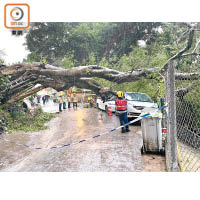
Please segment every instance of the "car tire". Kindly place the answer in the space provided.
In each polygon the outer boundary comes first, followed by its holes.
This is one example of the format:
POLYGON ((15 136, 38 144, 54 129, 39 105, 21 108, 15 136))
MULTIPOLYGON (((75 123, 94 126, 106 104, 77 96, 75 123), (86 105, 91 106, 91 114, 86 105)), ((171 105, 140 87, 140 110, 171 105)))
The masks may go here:
POLYGON ((99 104, 97 102, 96 106, 98 110, 99 108, 99 104))
POLYGON ((144 146, 144 144, 141 148, 141 152, 142 156, 144 154, 146 154, 146 150, 144 146))

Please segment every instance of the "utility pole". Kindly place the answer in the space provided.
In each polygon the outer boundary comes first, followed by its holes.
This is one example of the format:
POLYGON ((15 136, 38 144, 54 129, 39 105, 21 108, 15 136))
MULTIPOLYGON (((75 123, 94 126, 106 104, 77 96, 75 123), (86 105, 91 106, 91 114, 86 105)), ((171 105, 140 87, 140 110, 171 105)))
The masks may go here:
POLYGON ((166 79, 166 101, 168 105, 167 110, 167 115, 168 113, 167 120, 167 155, 168 165, 167 167, 169 168, 168 171, 175 172, 179 171, 179 169, 177 159, 177 145, 176 141, 177 141, 176 121, 176 100, 175 81, 175 77, 174 70, 173 61, 170 61, 167 68, 166 79))

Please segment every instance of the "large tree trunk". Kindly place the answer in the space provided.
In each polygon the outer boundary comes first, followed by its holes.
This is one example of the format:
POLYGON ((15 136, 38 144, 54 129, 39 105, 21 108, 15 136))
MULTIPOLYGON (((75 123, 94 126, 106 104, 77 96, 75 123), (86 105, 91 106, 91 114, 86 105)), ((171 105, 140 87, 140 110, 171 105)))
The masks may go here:
MULTIPOLYGON (((13 102, 22 98, 26 97, 26 95, 30 95, 30 91, 34 91, 33 88, 36 84, 40 84, 43 86, 40 88, 45 88, 50 87, 55 89, 58 91, 62 90, 66 90, 71 87, 74 86, 81 88, 84 88, 92 90, 98 95, 101 95, 100 91, 101 87, 98 82, 91 78, 95 77, 102 78, 118 84, 140 80, 142 78, 152 79, 150 75, 154 72, 160 71, 160 68, 155 68, 141 69, 129 72, 122 72, 112 69, 107 68, 100 66, 95 65, 74 67, 72 68, 66 69, 42 63, 23 63, 21 64, 17 64, 10 66, 1 66, 0 78, 7 76, 11 76, 11 83, 9 88, 3 91, 0 91, 0 99, 6 97, 6 102, 13 102)), ((195 73, 176 73, 176 79, 185 79, 185 78, 193 80, 197 79, 200 75, 200 71, 195 73)))

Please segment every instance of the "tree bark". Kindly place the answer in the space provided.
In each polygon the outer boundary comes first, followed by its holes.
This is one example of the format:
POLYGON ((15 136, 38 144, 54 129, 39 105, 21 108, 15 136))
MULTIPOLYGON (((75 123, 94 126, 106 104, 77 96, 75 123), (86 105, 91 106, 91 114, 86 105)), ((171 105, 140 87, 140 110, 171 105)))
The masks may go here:
POLYGON ((16 95, 10 98, 7 103, 13 103, 17 101, 21 100, 27 97, 28 96, 30 96, 34 94, 43 89, 45 88, 42 86, 38 86, 40 87, 33 88, 26 92, 19 93, 16 95))
MULTIPOLYGON (((0 98, 8 94, 8 102, 14 102, 9 99, 18 99, 17 95, 18 96, 24 96, 20 94, 28 90, 37 84, 41 84, 45 88, 50 87, 56 89, 57 91, 66 90, 73 86, 89 89, 94 91, 98 95, 102 95, 100 92, 101 87, 98 82, 91 78, 95 77, 102 78, 115 83, 119 84, 127 82, 133 82, 139 80, 143 78, 152 79, 151 74, 155 72, 159 72, 161 68, 155 68, 141 69, 135 70, 128 72, 122 72, 112 69, 101 66, 96 65, 82 66, 66 69, 42 63, 23 63, 10 66, 1 66, 0 78, 7 76, 11 76, 11 82, 10 87, 6 90, 0 92, 0 98)), ((187 79, 188 80, 195 80, 200 76, 200 72, 196 72, 194 73, 176 73, 174 78, 181 80, 187 79)))

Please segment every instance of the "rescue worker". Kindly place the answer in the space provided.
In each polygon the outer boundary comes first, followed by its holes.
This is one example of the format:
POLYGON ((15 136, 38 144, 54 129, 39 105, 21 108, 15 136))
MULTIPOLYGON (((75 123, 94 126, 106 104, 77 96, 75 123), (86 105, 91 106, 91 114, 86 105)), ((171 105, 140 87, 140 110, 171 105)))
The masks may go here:
POLYGON ((66 101, 65 96, 62 96, 63 105, 63 109, 66 109, 66 101))
MULTIPOLYGON (((128 123, 127 110, 127 100, 125 99, 122 91, 118 91, 117 93, 117 97, 119 97, 115 100, 116 110, 116 111, 119 115, 120 125, 124 125, 124 124, 128 123)), ((124 127, 123 126, 121 132, 123 133, 131 131, 129 130, 129 126, 128 125, 124 127)))
POLYGON ((77 109, 78 98, 75 93, 74 95, 73 93, 73 108, 77 107, 75 108, 77 109))
POLYGON ((69 95, 67 95, 68 108, 68 109, 71 108, 71 99, 69 95))
POLYGON ((39 95, 37 95, 37 103, 40 104, 40 102, 41 96, 39 95))
POLYGON ((62 108, 63 100, 61 96, 58 96, 59 110, 59 112, 62 112, 62 108))
POLYGON ((28 111, 28 107, 26 103, 23 101, 22 106, 23 111, 26 112, 28 111))
POLYGON ((88 102, 90 106, 91 109, 93 106, 92 98, 90 97, 88 97, 88 102))
POLYGON ((43 105, 45 105, 46 101, 46 96, 44 96, 42 97, 43 105))

